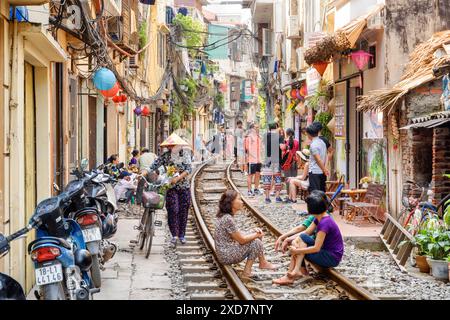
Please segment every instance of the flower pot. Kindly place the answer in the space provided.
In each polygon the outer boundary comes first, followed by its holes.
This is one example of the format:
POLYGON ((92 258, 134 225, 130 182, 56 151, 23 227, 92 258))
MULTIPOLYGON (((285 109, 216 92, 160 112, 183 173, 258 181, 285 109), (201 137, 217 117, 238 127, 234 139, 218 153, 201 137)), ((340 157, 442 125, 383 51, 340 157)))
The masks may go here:
POLYGON ((420 272, 425 273, 429 273, 430 271, 430 267, 427 261, 426 256, 415 255, 416 263, 416 264, 420 271, 420 272))
POLYGON ((448 268, 449 263, 447 261, 441 260, 436 260, 430 259, 432 271, 431 272, 433 276, 437 279, 443 280, 447 280, 449 276, 449 266, 448 268))

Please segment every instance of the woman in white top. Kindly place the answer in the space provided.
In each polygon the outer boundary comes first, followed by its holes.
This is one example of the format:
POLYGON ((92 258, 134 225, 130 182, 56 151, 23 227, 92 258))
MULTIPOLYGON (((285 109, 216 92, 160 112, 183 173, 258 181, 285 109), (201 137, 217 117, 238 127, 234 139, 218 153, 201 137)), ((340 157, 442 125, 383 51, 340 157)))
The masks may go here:
POLYGON ((287 182, 289 186, 288 197, 283 201, 286 203, 296 203, 297 193, 297 188, 300 188, 302 190, 308 190, 309 186, 308 176, 310 151, 308 149, 304 149, 296 153, 299 158, 301 162, 300 167, 303 165, 303 172, 301 176, 297 176, 292 178, 288 178, 287 182))

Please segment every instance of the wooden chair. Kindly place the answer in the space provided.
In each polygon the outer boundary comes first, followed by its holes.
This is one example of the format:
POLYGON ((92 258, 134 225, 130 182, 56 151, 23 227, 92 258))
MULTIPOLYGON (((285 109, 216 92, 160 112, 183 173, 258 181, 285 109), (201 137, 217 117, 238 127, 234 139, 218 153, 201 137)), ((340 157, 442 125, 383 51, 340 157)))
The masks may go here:
POLYGON ((378 214, 384 194, 385 187, 384 185, 372 183, 373 184, 369 184, 366 194, 357 202, 349 201, 345 202, 346 212, 345 219, 348 221, 353 221, 357 216, 362 218, 362 220, 366 219, 370 221, 372 219, 379 223, 378 214))
MULTIPOLYGON (((333 196, 337 189, 339 185, 344 183, 344 176, 342 176, 336 181, 327 181, 327 185, 328 183, 326 194, 329 198, 333 196)), ((332 202, 332 205, 334 210, 339 209, 339 197, 332 202)))

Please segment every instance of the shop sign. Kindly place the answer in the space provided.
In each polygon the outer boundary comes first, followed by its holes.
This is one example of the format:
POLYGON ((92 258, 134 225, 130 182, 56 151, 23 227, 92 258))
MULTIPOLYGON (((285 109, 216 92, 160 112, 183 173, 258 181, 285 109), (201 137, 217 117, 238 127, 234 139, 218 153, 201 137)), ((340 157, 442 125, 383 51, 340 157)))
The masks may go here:
POLYGON ((253 97, 252 92, 252 82, 249 80, 246 80, 242 81, 242 92, 241 101, 246 102, 251 101, 253 97))
POLYGON ((334 90, 335 88, 335 124, 335 139, 344 139, 346 136, 346 117, 345 113, 346 109, 346 82, 342 82, 335 85, 334 90))
POLYGON ((317 90, 318 90, 321 78, 320 74, 319 74, 315 68, 311 67, 306 71, 306 81, 308 96, 310 96, 314 95, 317 90))

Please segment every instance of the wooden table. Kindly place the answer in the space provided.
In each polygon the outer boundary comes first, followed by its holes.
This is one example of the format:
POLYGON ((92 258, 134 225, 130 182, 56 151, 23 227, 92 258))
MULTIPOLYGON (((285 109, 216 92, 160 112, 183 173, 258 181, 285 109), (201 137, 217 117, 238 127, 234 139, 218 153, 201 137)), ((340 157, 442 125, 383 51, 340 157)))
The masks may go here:
MULTIPOLYGON (((344 194, 348 195, 350 197, 352 202, 355 202, 361 199, 361 197, 367 193, 367 189, 343 189, 341 192, 344 194)), ((353 220, 356 209, 352 209, 352 211, 348 214, 344 216, 344 220, 350 221, 353 220)))

